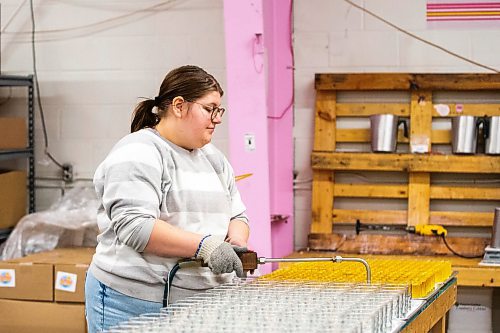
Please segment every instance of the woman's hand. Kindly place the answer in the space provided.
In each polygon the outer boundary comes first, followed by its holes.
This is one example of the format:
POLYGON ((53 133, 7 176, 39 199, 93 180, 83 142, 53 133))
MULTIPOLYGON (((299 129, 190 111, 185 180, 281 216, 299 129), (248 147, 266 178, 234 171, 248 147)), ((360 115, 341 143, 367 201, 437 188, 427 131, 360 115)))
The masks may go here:
POLYGON ((204 237, 200 243, 200 250, 196 257, 201 259, 207 264, 214 274, 230 273, 235 271, 238 277, 243 277, 244 275, 242 263, 238 256, 238 250, 226 242, 214 236, 208 235, 210 236, 204 237))

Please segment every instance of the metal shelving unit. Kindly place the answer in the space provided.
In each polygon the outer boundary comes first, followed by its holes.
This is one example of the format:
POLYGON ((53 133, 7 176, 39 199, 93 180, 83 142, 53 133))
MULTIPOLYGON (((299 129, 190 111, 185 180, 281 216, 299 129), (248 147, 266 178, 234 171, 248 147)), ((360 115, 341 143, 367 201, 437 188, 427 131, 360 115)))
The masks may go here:
POLYGON ((28 146, 24 149, 16 149, 0 150, 0 161, 26 158, 28 162, 27 171, 27 180, 29 201, 28 206, 29 213, 33 213, 35 210, 35 186, 34 182, 35 174, 34 151, 34 92, 33 75, 24 76, 10 75, 0 75, 0 89, 3 87, 26 87, 28 92, 27 101, 28 136, 28 146))

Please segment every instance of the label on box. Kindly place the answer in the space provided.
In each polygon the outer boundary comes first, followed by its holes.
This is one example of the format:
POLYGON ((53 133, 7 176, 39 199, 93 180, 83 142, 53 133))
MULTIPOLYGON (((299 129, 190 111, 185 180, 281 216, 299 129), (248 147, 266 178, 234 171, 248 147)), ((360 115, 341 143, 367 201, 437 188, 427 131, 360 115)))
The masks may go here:
POLYGON ((0 269, 0 287, 15 287, 15 270, 13 269, 0 269))
POLYGON ((76 290, 77 276, 76 274, 59 271, 58 271, 56 275, 55 289, 60 290, 71 292, 75 292, 76 290))

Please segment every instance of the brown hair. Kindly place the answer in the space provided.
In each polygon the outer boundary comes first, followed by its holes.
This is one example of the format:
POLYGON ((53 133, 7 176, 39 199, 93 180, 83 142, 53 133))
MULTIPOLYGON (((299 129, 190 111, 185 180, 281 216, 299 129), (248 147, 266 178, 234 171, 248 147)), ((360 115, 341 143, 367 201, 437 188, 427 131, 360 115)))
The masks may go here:
POLYGON ((222 97, 223 91, 220 85, 214 77, 201 68, 193 65, 187 65, 172 70, 166 75, 160 87, 158 95, 153 99, 147 99, 137 104, 133 114, 133 119, 131 125, 131 132, 135 132, 141 129, 149 127, 154 127, 166 113, 169 106, 174 98, 181 95, 187 101, 194 101, 213 91, 218 91, 222 97), (153 113, 153 107, 157 107, 158 113, 153 113))

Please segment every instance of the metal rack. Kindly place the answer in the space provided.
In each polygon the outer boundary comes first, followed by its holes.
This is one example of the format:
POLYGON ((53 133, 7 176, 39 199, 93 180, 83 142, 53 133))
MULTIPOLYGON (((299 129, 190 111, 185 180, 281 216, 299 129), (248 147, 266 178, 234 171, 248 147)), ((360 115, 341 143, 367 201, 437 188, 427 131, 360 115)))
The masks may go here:
POLYGON ((12 75, 0 75, 0 88, 5 87, 26 87, 28 93, 27 108, 28 130, 28 146, 23 149, 16 149, 0 150, 0 161, 19 159, 26 158, 28 162, 27 173, 28 179, 27 179, 29 203, 28 205, 29 213, 33 213, 35 210, 35 197, 34 180, 35 174, 34 151, 34 94, 33 75, 22 76, 12 75))

